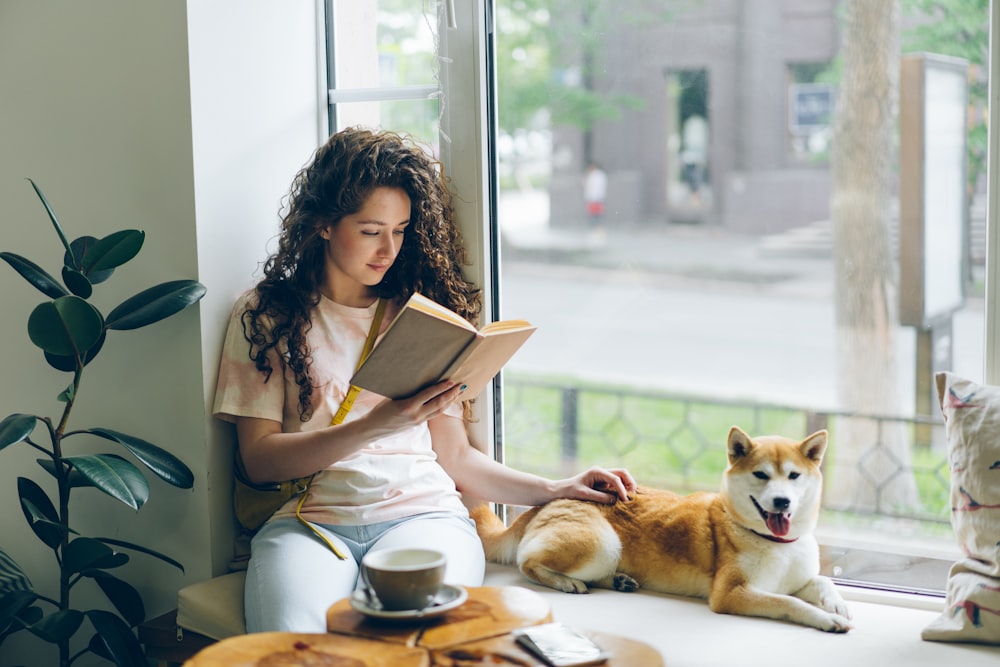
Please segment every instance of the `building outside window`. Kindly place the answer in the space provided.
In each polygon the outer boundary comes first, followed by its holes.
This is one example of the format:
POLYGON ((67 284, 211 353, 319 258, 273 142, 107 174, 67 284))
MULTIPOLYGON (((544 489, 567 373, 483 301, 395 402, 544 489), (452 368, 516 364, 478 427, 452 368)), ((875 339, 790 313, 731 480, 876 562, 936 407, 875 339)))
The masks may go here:
POLYGON ((824 573, 861 585, 939 593, 958 551, 949 524, 949 470, 932 375, 946 369, 976 381, 992 381, 985 337, 997 303, 987 303, 985 138, 988 2, 903 3, 900 14, 883 11, 893 3, 759 0, 745 3, 624 0, 517 0, 430 2, 330 0, 331 130, 358 123, 411 132, 439 154, 463 204, 462 219, 490 305, 490 317, 524 317, 540 327, 478 407, 498 456, 514 467, 557 476, 592 465, 627 466, 643 483, 684 492, 719 489, 728 427, 802 437, 822 427, 830 432, 821 538, 824 573), (602 218, 596 225, 585 198, 586 173, 595 164, 607 178, 602 218), (934 15, 945 6, 962 13, 971 29, 952 35, 934 15), (918 111, 945 134, 920 135, 912 115, 918 111), (924 144, 938 159, 925 165, 911 150, 924 144), (927 285, 948 284, 943 301, 927 285), (914 315, 914 302, 940 306, 914 315), (913 202, 925 202, 932 217, 914 211, 913 202))

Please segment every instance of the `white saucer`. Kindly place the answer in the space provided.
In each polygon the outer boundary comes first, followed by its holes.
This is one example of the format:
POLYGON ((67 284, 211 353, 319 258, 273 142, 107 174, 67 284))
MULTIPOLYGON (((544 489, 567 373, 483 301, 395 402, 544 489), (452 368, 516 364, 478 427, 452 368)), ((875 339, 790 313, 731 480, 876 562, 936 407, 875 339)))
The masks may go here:
POLYGON ((356 611, 371 618, 398 620, 416 620, 436 617, 458 607, 465 602, 468 597, 468 593, 463 587, 445 584, 431 605, 423 609, 389 611, 371 606, 361 590, 355 590, 350 599, 350 605, 356 611))

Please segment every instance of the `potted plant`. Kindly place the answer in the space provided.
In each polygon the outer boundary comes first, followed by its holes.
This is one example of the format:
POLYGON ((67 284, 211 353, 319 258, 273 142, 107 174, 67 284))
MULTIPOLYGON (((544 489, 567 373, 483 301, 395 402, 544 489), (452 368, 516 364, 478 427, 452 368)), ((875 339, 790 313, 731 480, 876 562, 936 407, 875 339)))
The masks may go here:
POLYGON ((192 279, 166 282, 133 295, 105 315, 89 302, 95 286, 111 278, 116 268, 136 257, 146 239, 143 230, 122 230, 99 239, 87 235, 70 242, 38 185, 28 179, 46 210, 64 249, 61 283, 30 260, 10 252, 0 252, 0 257, 29 283, 49 298, 33 310, 28 319, 28 336, 50 367, 71 374, 71 381, 57 396, 63 407, 58 418, 22 413, 11 414, 0 422, 0 451, 19 443, 38 450, 42 479, 56 490, 52 498, 39 483, 21 475, 16 482, 22 513, 35 535, 53 552, 59 576, 58 596, 47 596, 37 592, 9 553, 0 548, 0 644, 13 633, 25 631, 58 646, 60 667, 66 667, 89 651, 121 665, 147 665, 134 630, 145 618, 144 606, 137 589, 111 572, 130 560, 126 550, 154 557, 183 571, 182 565, 165 555, 139 545, 117 539, 80 535, 71 522, 71 495, 76 489, 94 488, 138 511, 149 497, 149 483, 140 465, 167 483, 184 490, 193 486, 192 470, 167 451, 140 438, 105 427, 68 428, 85 369, 103 348, 109 331, 133 330, 158 322, 201 300, 206 288, 192 279), (85 582, 95 582, 115 610, 74 608, 71 600, 75 588, 85 582), (121 453, 79 454, 72 447, 98 438, 121 448, 121 453), (94 632, 86 646, 71 656, 71 638, 88 627, 94 632))

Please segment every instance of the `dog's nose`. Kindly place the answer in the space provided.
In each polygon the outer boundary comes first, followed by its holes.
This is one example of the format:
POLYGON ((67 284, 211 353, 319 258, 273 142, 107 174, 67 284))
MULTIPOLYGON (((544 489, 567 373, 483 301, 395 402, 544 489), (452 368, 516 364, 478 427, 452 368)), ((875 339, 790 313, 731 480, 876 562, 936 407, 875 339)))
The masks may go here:
POLYGON ((775 497, 772 502, 775 510, 782 511, 787 510, 790 506, 791 502, 789 498, 783 497, 775 497))

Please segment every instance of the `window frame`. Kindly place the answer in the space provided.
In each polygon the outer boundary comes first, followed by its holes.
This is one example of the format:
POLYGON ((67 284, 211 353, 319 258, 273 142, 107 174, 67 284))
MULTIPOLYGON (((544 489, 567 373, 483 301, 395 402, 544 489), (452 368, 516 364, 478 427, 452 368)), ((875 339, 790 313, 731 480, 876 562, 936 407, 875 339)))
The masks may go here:
MULTIPOLYGON (((492 158, 495 135, 492 99, 495 92, 490 56, 492 37, 492 2, 488 0, 443 0, 437 3, 440 70, 437 83, 411 86, 356 88, 338 88, 336 78, 336 0, 319 0, 324 16, 326 130, 323 140, 337 128, 337 103, 420 100, 440 95, 441 113, 440 160, 457 196, 453 200, 457 224, 465 241, 470 261, 468 277, 482 288, 485 321, 500 320, 498 287, 499 241, 494 187, 495 167, 492 158)), ((499 377, 474 404, 475 420, 469 428, 474 445, 502 461, 499 377)))

